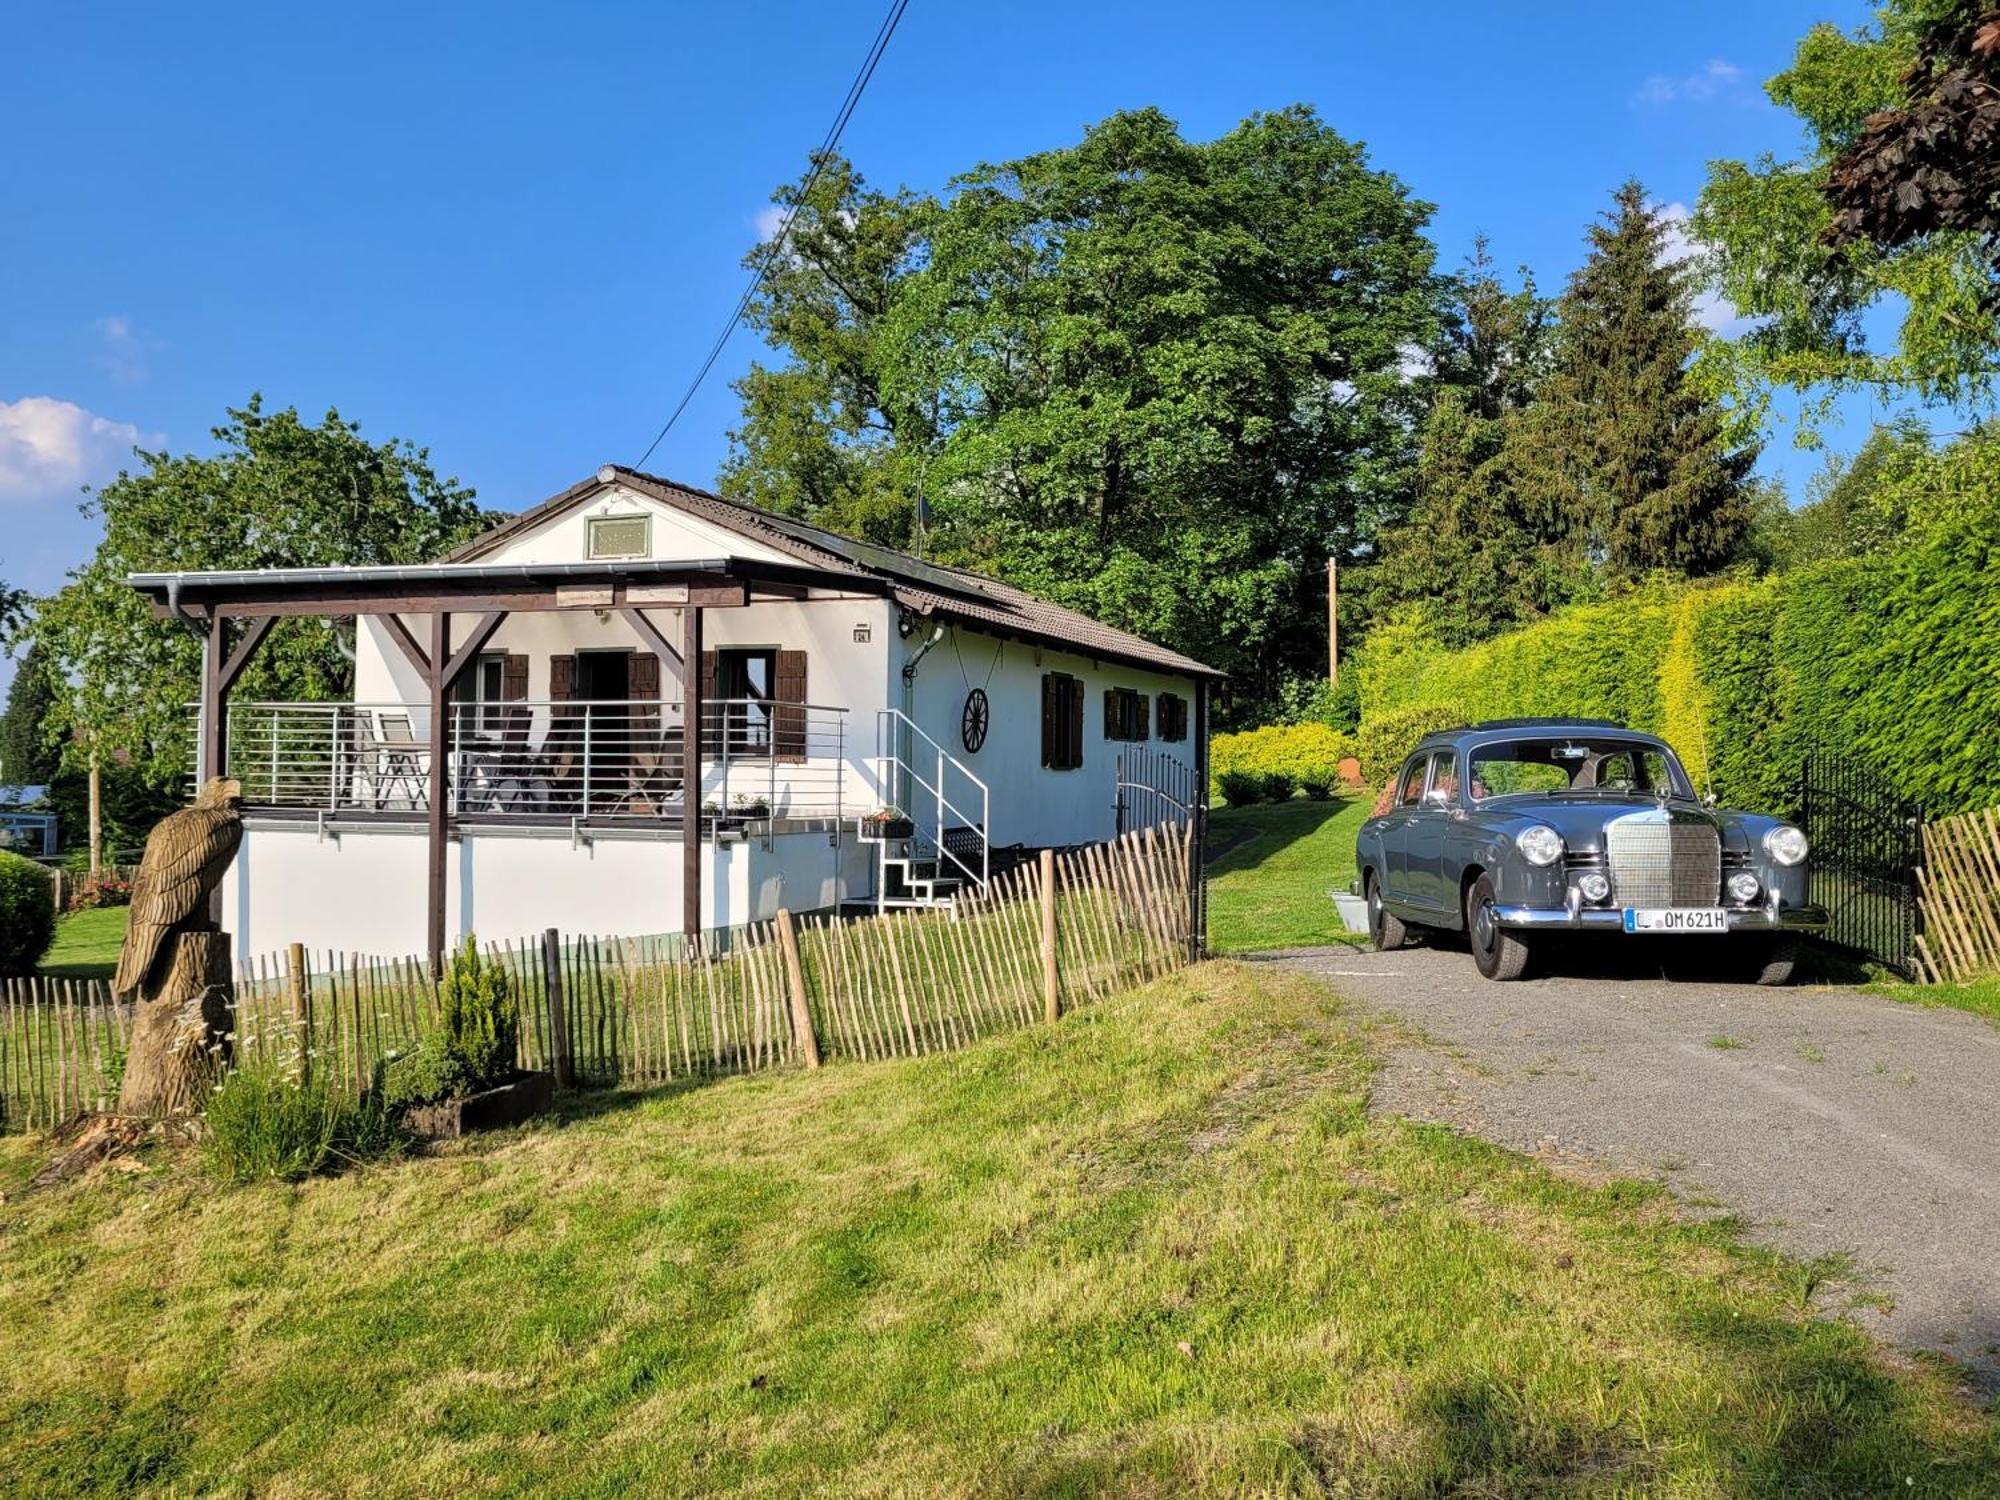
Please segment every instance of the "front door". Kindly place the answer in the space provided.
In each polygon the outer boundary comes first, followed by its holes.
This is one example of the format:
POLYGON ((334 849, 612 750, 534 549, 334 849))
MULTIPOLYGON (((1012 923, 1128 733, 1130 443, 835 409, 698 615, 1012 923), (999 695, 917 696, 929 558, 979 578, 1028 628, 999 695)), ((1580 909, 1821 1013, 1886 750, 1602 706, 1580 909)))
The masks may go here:
POLYGON ((596 650, 577 653, 575 697, 585 703, 583 733, 592 811, 607 806, 623 794, 632 767, 631 696, 631 652, 624 650, 596 650))

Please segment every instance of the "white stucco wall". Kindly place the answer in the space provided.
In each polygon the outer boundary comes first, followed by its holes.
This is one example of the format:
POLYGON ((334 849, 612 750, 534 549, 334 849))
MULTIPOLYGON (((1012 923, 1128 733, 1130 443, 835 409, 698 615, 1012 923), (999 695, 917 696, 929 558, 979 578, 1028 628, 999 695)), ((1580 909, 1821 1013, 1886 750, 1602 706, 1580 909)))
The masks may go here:
MULTIPOLYGON (((426 943, 427 844, 421 829, 355 829, 321 840, 311 825, 277 826, 252 822, 224 891, 224 924, 242 958, 282 951, 295 941, 310 949, 388 957, 421 954, 426 943)), ((469 830, 450 843, 447 865, 447 931, 455 941, 470 932, 491 940, 532 936, 551 926, 576 934, 638 936, 679 931, 682 915, 682 846, 677 840, 600 837, 574 848, 567 838, 469 830)), ((868 892, 871 869, 851 838, 835 849, 824 832, 779 834, 768 851, 758 839, 704 846, 703 925, 717 929, 772 918, 781 905, 804 914, 868 892)))
MULTIPOLYGON (((912 720, 990 787, 992 845, 1064 845, 1110 838, 1116 831, 1116 760, 1125 743, 1104 738, 1103 691, 1123 686, 1149 695, 1152 738, 1145 743, 1193 766, 1195 755, 1193 718, 1194 680, 1122 666, 948 626, 945 638, 923 657, 912 692, 912 720), (1041 680, 1044 672, 1063 672, 1084 682, 1083 765, 1075 770, 1049 770, 1041 766, 1041 680), (976 755, 964 751, 960 733, 961 716, 969 688, 985 686, 992 707, 987 741, 976 755), (1177 743, 1158 740, 1158 694, 1175 692, 1190 703, 1189 739, 1177 743)), ((922 642, 917 634, 897 654, 906 660, 922 642)))

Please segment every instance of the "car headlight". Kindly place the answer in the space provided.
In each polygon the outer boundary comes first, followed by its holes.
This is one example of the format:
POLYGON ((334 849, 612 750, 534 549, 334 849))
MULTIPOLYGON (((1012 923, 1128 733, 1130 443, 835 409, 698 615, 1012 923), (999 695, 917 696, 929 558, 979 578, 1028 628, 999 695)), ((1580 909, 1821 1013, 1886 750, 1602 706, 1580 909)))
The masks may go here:
POLYGON ((1728 877, 1727 888, 1731 898, 1740 904, 1748 904, 1756 900, 1761 891, 1761 885, 1755 874, 1748 871, 1739 871, 1728 877))
POLYGON ((1577 883, 1578 889, 1583 898, 1592 902, 1601 902, 1609 897, 1611 889, 1609 878, 1602 872, 1593 870, 1583 873, 1577 883))
POLYGON ((1548 866, 1561 857, 1563 850, 1563 843, 1559 834, 1552 828, 1545 825, 1533 825, 1521 832, 1516 838, 1516 844, 1525 858, 1534 866, 1548 866))
POLYGON ((1803 831, 1792 825, 1778 825, 1767 832, 1763 838, 1764 847, 1774 861, 1782 866, 1796 866, 1805 859, 1808 851, 1808 841, 1803 831))

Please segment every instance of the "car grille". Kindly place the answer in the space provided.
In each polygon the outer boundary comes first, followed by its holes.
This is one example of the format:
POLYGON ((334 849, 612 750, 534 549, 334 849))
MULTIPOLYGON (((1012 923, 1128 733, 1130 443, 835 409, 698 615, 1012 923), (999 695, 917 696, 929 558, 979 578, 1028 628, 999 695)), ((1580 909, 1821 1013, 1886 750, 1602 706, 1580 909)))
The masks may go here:
POLYGON ((1610 822, 1606 828, 1606 848, 1616 901, 1621 905, 1636 907, 1715 905, 1720 899, 1720 843, 1715 827, 1704 821, 1676 818, 1663 810, 1633 814, 1610 822))

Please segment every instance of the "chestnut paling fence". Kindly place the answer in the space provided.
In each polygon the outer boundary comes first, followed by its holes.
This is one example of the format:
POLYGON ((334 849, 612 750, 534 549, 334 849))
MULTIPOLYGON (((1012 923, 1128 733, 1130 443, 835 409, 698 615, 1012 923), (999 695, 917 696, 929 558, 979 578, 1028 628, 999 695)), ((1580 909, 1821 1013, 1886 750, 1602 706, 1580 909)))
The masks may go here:
POLYGON ((1936 982, 1960 982, 2000 973, 2000 808, 1932 820, 1923 829, 1923 858, 1917 874, 1923 930, 1916 940, 1920 977, 1936 982))
MULTIPOLYGON (((1184 836, 1148 828, 1020 866, 961 898, 955 910, 905 908, 855 919, 789 917, 715 933, 691 950, 680 935, 631 937, 545 935, 482 944, 484 956, 507 969, 522 1010, 520 1064, 553 1071, 561 1083, 649 1085, 840 1059, 871 1060, 945 1052, 997 1031, 1024 1026, 1178 968, 1192 957, 1189 842, 1184 836)), ((232 1045, 240 1057, 295 1065, 300 1056, 345 1086, 366 1087, 378 1062, 412 1047, 437 1020, 437 991, 421 962, 294 950, 240 965, 232 996, 232 1045)), ((103 981, 0 980, 0 1125, 15 1130, 52 1127, 80 1112, 115 1107, 131 1025, 131 1006, 114 1001, 103 981)))

